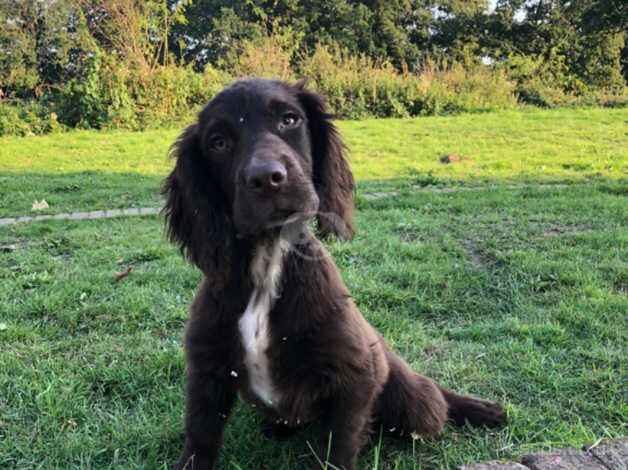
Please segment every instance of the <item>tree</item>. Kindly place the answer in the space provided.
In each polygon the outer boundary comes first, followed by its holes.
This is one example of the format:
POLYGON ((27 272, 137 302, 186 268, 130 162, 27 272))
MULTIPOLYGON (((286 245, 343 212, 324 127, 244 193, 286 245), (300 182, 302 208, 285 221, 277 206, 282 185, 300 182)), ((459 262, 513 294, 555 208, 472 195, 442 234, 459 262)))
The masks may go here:
POLYGON ((17 2, 10 0, 0 0, 0 22, 3 26, 0 30, 0 78, 4 95, 26 96, 40 93, 43 87, 47 87, 62 83, 79 74, 95 44, 86 27, 85 19, 80 11, 73 3, 60 0, 24 0, 17 2))

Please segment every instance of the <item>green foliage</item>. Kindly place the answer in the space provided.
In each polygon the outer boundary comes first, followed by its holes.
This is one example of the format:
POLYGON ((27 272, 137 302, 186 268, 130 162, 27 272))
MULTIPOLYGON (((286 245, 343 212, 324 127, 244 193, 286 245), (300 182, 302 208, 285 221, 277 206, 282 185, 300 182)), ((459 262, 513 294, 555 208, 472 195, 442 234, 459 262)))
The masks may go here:
POLYGON ((407 73, 401 75, 388 61, 377 62, 364 55, 354 55, 337 47, 333 49, 318 44, 311 56, 307 57, 300 65, 300 73, 310 85, 328 97, 330 107, 336 115, 346 118, 356 118, 368 116, 383 117, 404 117, 410 115, 414 100, 420 98, 421 94, 417 81, 407 73))
POLYGON ((96 46, 94 39, 89 33, 85 18, 75 1, 49 0, 0 0, 0 97, 30 97, 37 96, 51 86, 64 82, 77 75, 80 71, 90 53, 96 46))
POLYGON ((400 117, 441 114, 513 107, 517 104, 512 84, 501 71, 482 65, 471 65, 466 67, 459 63, 427 62, 419 73, 412 73, 405 70, 400 72, 389 62, 377 62, 364 55, 352 55, 345 50, 317 46, 313 54, 301 64, 300 73, 316 88, 329 97, 330 106, 337 115, 344 118, 375 117, 400 117))
POLYGON ((515 81, 516 85, 515 91, 519 99, 522 103, 545 107, 549 107, 564 104, 567 98, 564 91, 554 85, 556 83, 555 68, 541 56, 534 57, 532 56, 512 55, 498 66, 506 71, 504 72, 515 81))
POLYGON ((61 122, 73 127, 95 128, 110 127, 137 129, 175 121, 183 117, 193 109, 209 99, 230 81, 230 77, 208 65, 204 74, 195 73, 190 67, 168 66, 158 66, 148 72, 141 72, 131 64, 97 53, 91 59, 84 77, 71 81, 58 92, 49 97, 61 122))
POLYGON ((90 59, 85 73, 83 77, 73 79, 55 95, 55 108, 61 122, 73 127, 87 127, 101 128, 109 121, 109 108, 113 106, 114 100, 118 103, 125 101, 116 99, 122 91, 112 72, 113 60, 102 53, 98 52, 90 59))
POLYGON ((50 111, 50 109, 38 102, 30 101, 28 102, 21 102, 17 105, 12 105, 5 103, 0 103, 0 135, 7 135, 26 136, 44 134, 62 130, 65 128, 58 122, 56 113, 50 111))
MULTIPOLYGON (((411 0, 378 1, 270 0, 231 1, 223 0, 172 1, 152 0, 26 0, 19 2, 0 0, 0 99, 34 99, 59 115, 59 122, 72 127, 117 127, 137 129, 177 120, 212 97, 223 86, 238 78, 255 76, 291 80, 307 79, 328 98, 338 117, 404 117, 513 107, 517 102, 546 107, 578 103, 623 104, 626 100, 627 56, 626 33, 622 28, 625 11, 598 0, 525 2, 521 0, 500 0, 493 12, 487 12, 487 0, 427 2, 411 0), (490 58, 490 67, 481 62, 490 58)), ((6 110, 2 133, 31 133, 33 126, 6 110)))
POLYGON ((250 77, 257 77, 274 79, 295 80, 295 75, 292 65, 301 37, 289 29, 284 29, 279 33, 272 36, 263 36, 253 40, 245 40, 235 43, 230 47, 222 68, 229 71, 231 75, 237 78, 250 77))

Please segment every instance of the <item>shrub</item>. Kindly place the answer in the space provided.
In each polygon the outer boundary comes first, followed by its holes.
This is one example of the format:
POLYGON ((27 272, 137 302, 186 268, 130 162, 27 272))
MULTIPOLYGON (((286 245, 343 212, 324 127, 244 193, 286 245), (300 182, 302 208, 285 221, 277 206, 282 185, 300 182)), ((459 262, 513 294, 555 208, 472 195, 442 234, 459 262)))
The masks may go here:
POLYGON ((255 41, 243 41, 233 46, 227 56, 225 64, 226 69, 236 78, 257 77, 272 79, 293 80, 295 77, 291 65, 292 56, 296 52, 289 44, 289 37, 276 35, 277 36, 267 36, 255 41))
POLYGON ((569 104, 582 104, 618 106, 626 105, 626 88, 592 89, 575 76, 568 75, 561 57, 511 56, 491 66, 483 65, 470 53, 461 56, 461 61, 426 61, 416 73, 397 69, 388 60, 376 60, 364 55, 352 54, 336 45, 317 45, 310 54, 299 56, 301 38, 289 29, 277 27, 280 33, 234 44, 220 69, 208 64, 202 74, 185 65, 151 65, 146 62, 109 55, 97 50, 90 58, 80 77, 41 96, 37 102, 22 102, 18 106, 0 103, 0 134, 30 135, 54 131, 64 127, 117 128, 139 129, 190 118, 191 111, 197 109, 237 77, 257 76, 290 80, 305 79, 311 87, 328 97, 331 110, 340 118, 391 117, 444 114, 515 107, 518 102, 547 107, 569 104), (564 83, 570 84, 566 93, 564 83))
POLYGON ((184 67, 173 65, 143 69, 133 62, 116 61, 99 54, 92 56, 85 78, 73 80, 55 94, 50 99, 62 122, 72 127, 115 128, 139 129, 175 121, 188 115, 191 109, 196 108, 209 99, 227 83, 232 77, 207 65, 204 74, 194 72, 191 67, 184 67))
POLYGON ((410 115, 414 101, 421 98, 420 88, 416 79, 406 71, 400 73, 387 61, 377 61, 362 55, 350 55, 347 50, 317 45, 313 53, 300 63, 300 74, 310 85, 329 98, 329 104, 333 112, 341 118, 358 118, 367 116, 384 117, 404 117, 410 115))
POLYGON ((130 106, 128 92, 113 59, 97 51, 90 59, 83 77, 73 79, 50 97, 51 103, 58 115, 60 122, 72 127, 100 128, 106 125, 114 117, 117 125, 121 127, 132 127, 134 114, 119 108, 123 106, 130 106), (120 116, 126 116, 125 121, 120 120, 120 116))
POLYGON ((364 56, 350 55, 347 51, 337 48, 329 48, 318 45, 311 56, 301 62, 301 75, 310 80, 314 87, 329 97, 331 107, 338 116, 349 118, 358 118, 366 116, 383 117, 402 117, 423 114, 438 114, 501 108, 516 106, 517 101, 513 92, 514 86, 502 71, 484 65, 466 66, 456 62, 451 64, 431 62, 426 63, 417 75, 406 70, 398 71, 387 61, 378 62, 364 56))
POLYGON ((515 107, 518 104, 514 91, 515 86, 502 71, 486 65, 470 63, 466 66, 457 62, 452 63, 429 61, 423 65, 419 75, 425 97, 420 110, 416 114, 446 114, 467 111, 477 111, 515 107))
POLYGON ((168 123, 182 119, 189 119, 191 110, 197 109, 210 99, 232 80, 231 76, 207 64, 203 74, 197 73, 190 67, 181 67, 172 65, 156 67, 140 80, 136 79, 128 84, 136 103, 137 118, 141 127, 168 123))
POLYGON ((56 114, 40 103, 32 101, 27 102, 20 102, 16 104, 0 103, 0 135, 15 135, 19 136, 38 135, 63 130, 63 126, 58 123, 56 114))
MULTIPOLYGON (((568 98, 564 91, 558 84, 568 81, 561 71, 561 64, 552 63, 541 56, 530 56, 512 55, 497 66, 502 70, 516 83, 515 93, 521 103, 544 107, 550 107, 565 104, 568 98)), ((582 89, 582 84, 574 82, 574 87, 582 89)))

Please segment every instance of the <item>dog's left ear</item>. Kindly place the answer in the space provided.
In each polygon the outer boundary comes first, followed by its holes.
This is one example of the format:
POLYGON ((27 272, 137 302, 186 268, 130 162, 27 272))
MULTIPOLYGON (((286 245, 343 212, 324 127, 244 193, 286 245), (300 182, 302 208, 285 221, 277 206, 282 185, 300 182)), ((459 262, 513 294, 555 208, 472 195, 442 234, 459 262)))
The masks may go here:
POLYGON ((313 168, 313 180, 320 201, 319 210, 320 214, 317 218, 319 234, 324 237, 334 235, 344 240, 351 239, 355 232, 352 220, 355 190, 355 183, 354 179, 344 155, 346 148, 332 122, 332 115, 327 112, 325 102, 322 97, 304 89, 304 84, 299 84, 296 88, 299 99, 306 112, 312 144, 313 168))

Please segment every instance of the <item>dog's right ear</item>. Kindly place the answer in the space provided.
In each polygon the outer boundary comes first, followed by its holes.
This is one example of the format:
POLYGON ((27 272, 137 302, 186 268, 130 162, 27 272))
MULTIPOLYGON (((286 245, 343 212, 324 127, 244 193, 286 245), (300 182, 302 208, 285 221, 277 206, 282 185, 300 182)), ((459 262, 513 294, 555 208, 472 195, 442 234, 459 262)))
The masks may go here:
POLYGON ((193 124, 185 130, 171 148, 171 154, 176 160, 175 167, 162 183, 161 194, 165 196, 165 205, 161 212, 165 217, 168 238, 179 246, 182 253, 209 277, 217 281, 230 273, 230 256, 233 244, 233 231, 225 207, 225 200, 202 154, 200 132, 197 124, 193 124))

